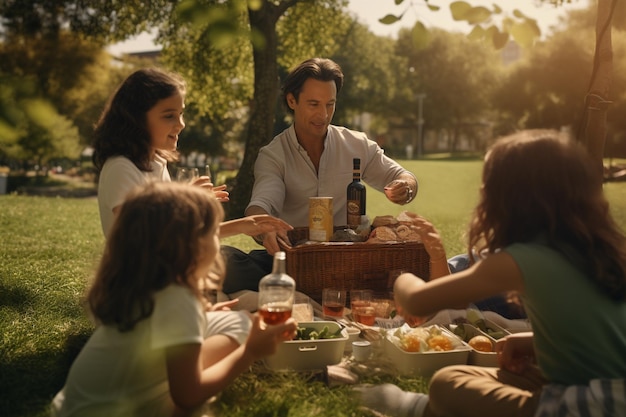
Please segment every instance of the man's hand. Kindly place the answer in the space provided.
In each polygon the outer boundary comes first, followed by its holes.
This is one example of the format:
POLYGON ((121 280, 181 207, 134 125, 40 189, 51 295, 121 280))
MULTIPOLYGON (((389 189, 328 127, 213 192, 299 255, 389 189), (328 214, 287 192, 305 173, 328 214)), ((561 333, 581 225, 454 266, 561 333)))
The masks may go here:
MULTIPOLYGON (((277 233, 269 232, 270 233, 265 233, 259 236, 255 237, 255 239, 259 243, 264 246, 269 254, 273 256, 277 252, 282 251, 278 243, 278 238, 277 233)), ((286 234, 281 235, 281 239, 286 242, 290 241, 289 240, 286 234)))
POLYGON ((417 192, 417 185, 414 180, 400 178, 392 181, 384 187, 384 191, 387 198, 393 203, 402 205, 407 204, 413 200, 417 192))
MULTIPOLYGON (((290 243, 287 235, 287 231, 292 230, 292 226, 281 220, 271 216, 263 209, 257 206, 251 206, 246 209, 247 218, 262 219, 266 219, 268 218, 278 220, 281 227, 276 227, 271 230, 264 230, 251 235, 257 243, 265 247, 268 253, 272 255, 281 250, 277 240, 281 240, 286 244, 290 243)), ((258 224, 262 224, 262 220, 256 220, 258 224)))

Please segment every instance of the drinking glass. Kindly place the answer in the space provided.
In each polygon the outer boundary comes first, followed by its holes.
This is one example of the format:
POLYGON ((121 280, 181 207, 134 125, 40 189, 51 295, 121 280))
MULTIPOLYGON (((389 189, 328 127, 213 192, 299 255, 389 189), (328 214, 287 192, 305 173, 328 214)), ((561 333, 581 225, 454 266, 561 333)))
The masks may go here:
POLYGON ((211 181, 212 183, 212 177, 213 179, 211 167, 209 164, 206 164, 203 169, 202 175, 208 177, 211 181))
POLYGON ((342 317, 344 313, 344 309, 346 301, 346 291, 344 290, 332 288, 324 288, 323 291, 322 303, 323 311, 325 316, 338 317, 342 317))
POLYGON ((177 169, 176 174, 176 180, 179 182, 185 182, 190 183, 194 181, 195 179, 199 177, 199 172, 198 168, 181 167, 177 169))
POLYGON ((389 318, 391 313, 395 308, 395 303, 392 295, 375 294, 372 304, 375 310, 376 317, 383 318, 389 318))
POLYGON ((350 303, 353 317, 355 321, 372 327, 375 323, 376 312, 372 304, 373 296, 373 290, 350 290, 350 303))
POLYGON ((295 299, 292 310, 292 316, 299 322, 309 322, 314 320, 314 311, 311 302, 310 298, 304 294, 296 292, 295 295, 295 299))

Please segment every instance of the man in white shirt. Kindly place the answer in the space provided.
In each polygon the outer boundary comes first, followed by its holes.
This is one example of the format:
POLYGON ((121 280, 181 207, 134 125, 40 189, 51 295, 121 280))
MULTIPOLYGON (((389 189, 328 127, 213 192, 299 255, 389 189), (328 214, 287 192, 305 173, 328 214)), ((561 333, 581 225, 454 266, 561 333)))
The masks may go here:
MULTIPOLYGON (((255 165, 255 181, 250 202, 244 214, 271 214, 284 220, 295 227, 308 227, 309 197, 324 196, 333 198, 333 218, 335 226, 346 225, 346 187, 352 180, 353 157, 361 159, 361 178, 370 186, 379 191, 384 191, 390 201, 397 204, 406 204, 412 201, 418 190, 417 178, 386 155, 377 143, 369 139, 366 134, 330 124, 335 111, 337 95, 343 84, 343 74, 339 65, 329 59, 313 58, 303 62, 288 75, 283 86, 284 103, 293 115, 293 124, 260 150, 255 165)), ((228 262, 227 275, 224 286, 226 292, 247 289, 255 290, 259 279, 271 270, 271 255, 280 250, 275 232, 258 235, 255 240, 265 247, 267 251, 252 251, 249 255, 235 249, 227 253, 228 262)))

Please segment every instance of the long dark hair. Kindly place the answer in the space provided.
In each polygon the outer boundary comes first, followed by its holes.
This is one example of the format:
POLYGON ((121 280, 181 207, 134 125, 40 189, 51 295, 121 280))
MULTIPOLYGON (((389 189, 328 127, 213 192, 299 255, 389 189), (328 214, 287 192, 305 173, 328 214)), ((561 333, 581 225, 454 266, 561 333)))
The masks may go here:
MULTIPOLYGON (((185 82, 179 75, 156 68, 149 68, 139 70, 133 73, 122 83, 111 97, 95 127, 93 145, 94 151, 92 159, 99 172, 108 158, 114 156, 123 156, 128 158, 142 171, 151 171, 150 164, 151 160, 150 135, 147 128, 146 114, 159 101, 170 97, 177 93, 184 96, 186 89, 185 82)), ((175 152, 167 152, 158 150, 157 153, 169 161, 177 160, 178 156, 175 152)))
MULTIPOLYGON (((151 315, 154 307, 153 294, 171 284, 175 283, 190 287, 203 302, 203 292, 210 284, 207 277, 198 278, 192 275, 201 251, 207 251, 206 245, 201 245, 201 240, 218 232, 219 223, 223 220, 223 209, 214 195, 206 190, 187 184, 154 181, 133 190, 122 205, 111 232, 93 284, 88 293, 88 302, 92 313, 100 323, 116 326, 121 331, 131 330, 137 322, 151 315)), ((219 246, 216 250, 216 267, 220 267, 219 246)), ((213 272, 222 276, 224 271, 218 269, 213 272)))
POLYGON ((295 98, 297 102, 303 85, 307 79, 312 78, 321 81, 332 81, 336 84, 337 95, 341 89, 343 84, 344 76, 339 65, 330 59, 320 58, 311 58, 301 63, 293 70, 289 73, 284 82, 282 90, 283 103, 288 111, 293 114, 293 109, 290 108, 287 102, 287 96, 291 93, 295 98))
POLYGON ((545 130, 527 130, 498 140, 490 150, 485 159, 480 200, 475 210, 469 233, 469 253, 493 253, 516 242, 529 242, 539 237, 547 238, 547 244, 572 259, 572 252, 576 254, 575 262, 582 264, 585 274, 614 300, 626 300, 626 238, 611 216, 608 203, 603 193, 601 172, 583 147, 565 135, 555 131, 545 130))

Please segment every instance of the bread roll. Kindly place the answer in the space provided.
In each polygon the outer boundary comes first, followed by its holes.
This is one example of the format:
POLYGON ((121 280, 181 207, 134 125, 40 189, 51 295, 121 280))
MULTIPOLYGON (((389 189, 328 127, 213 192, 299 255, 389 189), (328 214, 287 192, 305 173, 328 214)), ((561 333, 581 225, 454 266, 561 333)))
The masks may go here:
POLYGON ((375 228, 370 235, 368 242, 372 243, 383 242, 388 242, 397 241, 398 239, 397 235, 395 231, 392 227, 384 226, 380 226, 375 228))
POLYGON ((397 220, 394 216, 388 215, 384 215, 386 216, 376 216, 373 221, 372 223, 372 227, 375 228, 382 226, 386 226, 395 225, 399 222, 397 220))
POLYGON ((409 213, 408 211, 402 211, 402 212, 398 214, 397 218, 396 218, 399 223, 411 223, 413 219, 413 218, 409 213))

